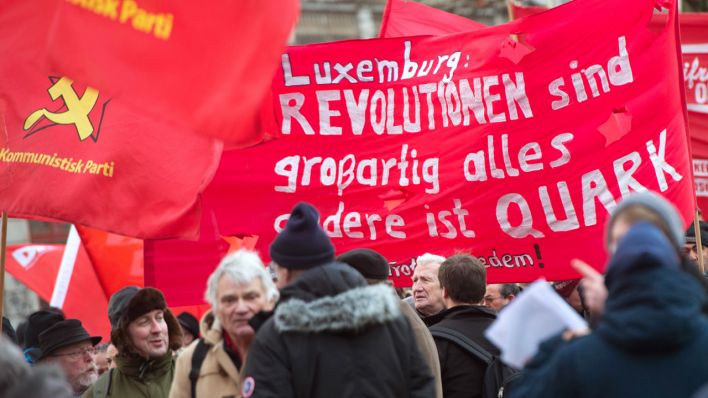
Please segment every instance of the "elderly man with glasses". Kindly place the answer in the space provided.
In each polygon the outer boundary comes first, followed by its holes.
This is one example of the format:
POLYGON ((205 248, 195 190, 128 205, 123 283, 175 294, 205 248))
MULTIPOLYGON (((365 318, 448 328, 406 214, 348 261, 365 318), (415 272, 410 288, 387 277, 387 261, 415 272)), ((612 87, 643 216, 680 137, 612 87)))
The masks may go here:
POLYGON ((516 284, 489 284, 486 286, 486 290, 482 305, 493 309, 498 312, 502 310, 507 305, 519 294, 520 290, 519 286, 516 284))
POLYGON ((41 353, 39 359, 39 363, 54 363, 61 367, 76 397, 81 396, 97 379, 98 375, 95 360, 95 346, 100 342, 101 337, 91 336, 83 327, 80 321, 75 319, 67 319, 56 323, 39 335, 39 346, 41 353))

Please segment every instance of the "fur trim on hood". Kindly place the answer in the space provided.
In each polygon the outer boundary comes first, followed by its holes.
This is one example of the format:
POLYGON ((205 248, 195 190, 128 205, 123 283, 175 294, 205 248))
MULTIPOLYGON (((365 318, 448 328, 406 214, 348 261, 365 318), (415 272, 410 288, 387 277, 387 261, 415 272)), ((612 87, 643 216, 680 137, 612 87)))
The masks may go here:
POLYGON ((279 305, 275 312, 275 328, 280 332, 327 332, 358 331, 370 325, 379 324, 391 321, 401 316, 399 299, 391 287, 384 285, 373 285, 351 289, 334 296, 327 296, 307 302, 300 299, 294 298, 279 305))

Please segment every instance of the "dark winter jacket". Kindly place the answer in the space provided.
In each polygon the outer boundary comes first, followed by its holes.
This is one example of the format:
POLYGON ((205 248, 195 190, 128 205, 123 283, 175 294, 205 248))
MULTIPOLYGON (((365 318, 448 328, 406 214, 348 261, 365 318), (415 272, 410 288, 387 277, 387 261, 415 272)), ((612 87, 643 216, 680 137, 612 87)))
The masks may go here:
POLYGON ((297 397, 303 398, 360 397, 415 397, 426 398, 435 396, 433 378, 415 345, 415 339, 407 320, 401 316, 398 299, 386 285, 368 286, 362 276, 350 267, 339 263, 333 263, 307 270, 294 282, 281 291, 281 299, 273 316, 263 324, 250 348, 243 375, 243 396, 280 398, 297 397))
POLYGON ((171 350, 166 355, 161 358, 147 360, 137 356, 117 356, 115 359, 117 367, 104 373, 95 384, 84 393, 83 398, 102 398, 106 397, 123 398, 167 398, 174 375, 175 365, 171 350))
MULTIPOLYGON (((456 344, 444 338, 434 337, 438 352, 441 369, 443 392, 444 398, 462 398, 481 397, 486 364, 474 357, 456 344)), ((484 337, 484 332, 487 328, 496 318, 496 313, 491 309, 479 306, 462 305, 453 307, 433 316, 425 318, 425 322, 430 326, 437 325, 458 331, 494 355, 499 355, 498 349, 484 337)))
POLYGON ((512 392, 512 397, 596 397, 600 398, 627 397, 689 397, 708 380, 708 321, 700 310, 706 299, 705 292, 696 279, 678 269, 678 257, 675 250, 659 229, 650 224, 641 223, 634 226, 622 240, 608 267, 606 282, 609 292, 604 315, 596 331, 589 335, 566 343, 555 337, 543 345, 512 392))

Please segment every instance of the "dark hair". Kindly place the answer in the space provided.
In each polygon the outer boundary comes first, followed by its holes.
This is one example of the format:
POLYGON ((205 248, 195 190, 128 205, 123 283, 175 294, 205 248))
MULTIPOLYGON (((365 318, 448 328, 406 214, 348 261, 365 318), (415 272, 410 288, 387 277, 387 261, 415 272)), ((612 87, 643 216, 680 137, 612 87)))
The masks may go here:
POLYGON ((479 303, 484 297, 486 286, 486 271, 484 266, 477 258, 464 254, 458 254, 448 258, 441 264, 438 276, 442 287, 446 289, 447 293, 453 301, 460 303, 479 303))
POLYGON ((520 292, 521 291, 520 287, 516 284, 502 284, 500 290, 500 295, 503 299, 511 295, 517 296, 520 292))

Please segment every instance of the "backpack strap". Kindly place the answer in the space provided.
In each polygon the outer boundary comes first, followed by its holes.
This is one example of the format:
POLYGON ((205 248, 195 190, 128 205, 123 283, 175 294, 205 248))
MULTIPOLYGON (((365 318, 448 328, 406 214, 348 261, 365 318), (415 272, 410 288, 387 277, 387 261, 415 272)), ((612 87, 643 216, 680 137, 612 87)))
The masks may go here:
POLYGON ((112 382, 112 378, 114 369, 112 367, 108 372, 107 376, 98 379, 93 386, 93 398, 104 398, 109 396, 110 391, 112 382))
POLYGON ((452 341, 456 344, 484 362, 488 365, 491 364, 494 358, 490 353, 478 344, 460 332, 453 329, 438 325, 432 325, 429 329, 433 337, 437 337, 452 341))
POLYGON ((211 346, 211 345, 205 342, 203 338, 200 338, 198 341, 192 356, 191 367, 189 374, 189 378, 191 385, 191 397, 196 398, 196 386, 199 376, 201 367, 204 360, 211 346))

